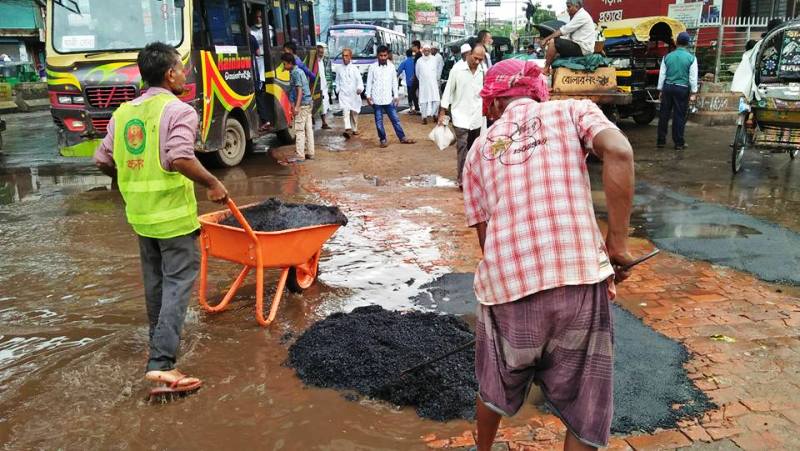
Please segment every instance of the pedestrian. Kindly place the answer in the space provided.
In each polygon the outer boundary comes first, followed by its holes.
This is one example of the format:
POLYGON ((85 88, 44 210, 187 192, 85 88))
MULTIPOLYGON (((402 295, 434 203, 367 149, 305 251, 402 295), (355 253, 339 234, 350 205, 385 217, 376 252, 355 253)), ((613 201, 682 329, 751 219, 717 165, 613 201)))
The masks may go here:
POLYGON ((483 29, 485 30, 480 30, 477 36, 476 44, 481 44, 484 46, 486 53, 486 57, 483 63, 484 67, 486 71, 493 65, 491 57, 491 53, 493 49, 492 45, 493 41, 491 33, 487 30, 483 29))
POLYGON ((444 65, 444 60, 438 48, 438 44, 432 44, 431 53, 432 57, 436 59, 437 65, 437 85, 439 80, 441 80, 441 76, 443 71, 444 65))
POLYGON ((264 41, 264 31, 262 25, 262 13, 260 9, 255 9, 252 15, 249 38, 252 57, 255 63, 253 67, 255 75, 254 78, 254 87, 257 113, 258 113, 260 123, 259 132, 267 132, 272 126, 269 120, 269 109, 268 98, 265 89, 265 80, 264 41))
POLYGON ((690 37, 688 33, 680 32, 676 40, 677 48, 664 57, 661 63, 658 83, 659 97, 661 101, 657 135, 657 148, 663 148, 666 144, 666 137, 670 116, 672 117, 672 138, 675 150, 684 150, 686 146, 684 134, 689 102, 695 100, 698 87, 698 66, 696 57, 686 48, 690 42, 690 37))
POLYGON ((394 66, 389 60, 389 50, 387 46, 382 45, 377 48, 378 61, 369 66, 366 90, 367 102, 373 109, 381 149, 389 146, 383 123, 383 114, 388 115, 397 136, 402 144, 415 144, 414 140, 406 137, 399 120, 396 107, 399 101, 397 75, 394 66))
POLYGON ((512 59, 497 62, 487 73, 481 94, 484 110, 497 122, 475 141, 464 168, 464 196, 467 224, 476 229, 483 256, 476 270, 474 288, 479 304, 476 321, 475 370, 479 388, 477 404, 477 444, 480 451, 490 450, 502 415, 513 416, 522 406, 531 383, 538 383, 551 410, 567 425, 564 449, 588 449, 607 446, 613 410, 613 332, 609 299, 613 297, 615 272, 617 283, 630 276, 623 268, 634 261, 628 253, 627 240, 634 186, 633 152, 627 139, 593 102, 586 100, 548 101, 547 84, 535 62, 512 59), (608 209, 606 238, 596 223, 586 159, 589 152, 603 161, 603 186, 608 209))
POLYGON ((397 71, 398 76, 403 76, 405 80, 408 96, 409 114, 414 114, 414 111, 411 98, 412 96, 412 84, 415 77, 415 59, 414 61, 412 50, 410 49, 406 51, 406 57, 400 65, 398 66, 397 71))
POLYGON ((199 163, 194 152, 198 118, 195 108, 177 98, 184 93, 186 76, 180 55, 173 46, 154 41, 139 52, 137 59, 138 70, 147 88, 139 97, 118 107, 108 125, 108 132, 94 154, 94 162, 101 171, 116 181, 124 201, 127 219, 137 236, 142 269, 147 313, 149 324, 149 352, 144 379, 164 386, 153 389, 149 395, 191 392, 200 388, 202 380, 185 375, 176 368, 177 355, 186 312, 199 268, 197 240, 199 226, 193 182, 208 188, 208 199, 217 202, 225 202, 228 194, 223 184, 199 163))
POLYGON ((468 52, 466 61, 460 61, 454 65, 450 72, 442 97, 438 120, 439 124, 444 125, 446 112, 449 109, 455 131, 457 152, 457 181, 459 189, 462 189, 462 173, 467 154, 473 143, 479 135, 483 124, 482 107, 480 92, 483 86, 484 76, 484 71, 482 63, 485 56, 485 48, 480 44, 476 44, 475 48, 468 52))
POLYGON ((583 0, 566 0, 567 12, 570 18, 569 22, 543 40, 542 45, 546 47, 544 74, 550 75, 552 62, 558 57, 579 57, 593 54, 597 35, 596 26, 590 14, 583 7, 583 0))
POLYGON ((430 45, 426 43, 422 48, 423 57, 416 62, 415 68, 416 76, 419 86, 419 101, 421 109, 422 120, 422 124, 427 124, 428 116, 432 120, 437 115, 440 98, 440 94, 437 75, 438 71, 438 67, 437 60, 431 56, 431 49, 430 45))
POLYGON ((294 58, 294 65, 298 67, 306 76, 310 84, 314 83, 316 76, 313 71, 311 71, 303 61, 297 54, 297 46, 293 41, 289 41, 284 44, 283 48, 283 52, 291 54, 294 58))
POLYGON ((351 64, 352 58, 352 49, 348 48, 344 48, 341 52, 342 56, 342 64, 338 66, 336 70, 336 87, 339 100, 339 104, 342 110, 345 130, 343 135, 346 139, 350 139, 351 135, 358 135, 358 116, 361 110, 362 104, 361 95, 364 91, 364 87, 361 73, 355 65, 351 64))
MULTIPOLYGON (((418 98, 419 83, 416 77, 416 72, 414 72, 413 79, 411 83, 409 94, 409 106, 411 110, 410 114, 420 115, 420 108, 418 98)), ((413 40, 411 48, 415 64, 422 56, 420 40, 413 40)))
POLYGON ((286 162, 292 164, 300 163, 308 159, 313 160, 315 155, 314 134, 312 119, 312 97, 308 79, 303 71, 295 65, 296 58, 289 53, 283 53, 282 58, 284 67, 290 74, 290 82, 289 97, 294 118, 293 127, 294 127, 296 148, 295 155, 286 162))
POLYGON ((330 102, 327 84, 327 76, 325 52, 326 44, 321 43, 316 46, 317 54, 318 66, 319 82, 322 100, 321 103, 320 116, 322 124, 321 129, 331 129, 326 120, 326 116, 330 109, 330 102))

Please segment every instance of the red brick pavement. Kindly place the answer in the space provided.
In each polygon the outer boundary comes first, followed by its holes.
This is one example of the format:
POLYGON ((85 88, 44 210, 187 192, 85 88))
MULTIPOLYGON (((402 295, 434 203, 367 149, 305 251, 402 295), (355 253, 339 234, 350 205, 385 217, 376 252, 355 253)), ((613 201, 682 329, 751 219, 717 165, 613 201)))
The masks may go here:
MULTIPOLYGON (((800 449, 800 380, 797 376, 800 366, 800 300, 794 289, 764 283, 740 272, 666 254, 639 267, 627 282, 620 286, 617 302, 662 334, 685 344, 692 356, 686 367, 690 377, 720 408, 705 414, 702 418, 682 420, 676 429, 647 434, 613 438, 608 449, 621 450, 669 449, 727 439, 744 449, 800 449)), ((507 444, 510 450, 561 449, 565 431, 554 416, 540 415, 530 419, 526 427, 501 428, 497 441, 507 444)), ((473 431, 467 431, 461 437, 450 438, 431 435, 426 443, 432 448, 456 448, 473 444, 473 431)), ((636 253, 645 253, 647 244, 637 241, 636 253)))

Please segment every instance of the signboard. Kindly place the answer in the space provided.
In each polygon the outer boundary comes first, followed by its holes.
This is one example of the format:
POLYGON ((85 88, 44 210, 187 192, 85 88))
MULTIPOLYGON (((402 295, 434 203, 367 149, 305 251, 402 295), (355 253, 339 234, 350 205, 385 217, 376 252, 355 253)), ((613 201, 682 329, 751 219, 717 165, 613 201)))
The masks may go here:
POLYGON ((701 15, 703 11, 703 2, 691 2, 693 3, 673 4, 669 4, 668 17, 675 19, 681 22, 689 29, 696 28, 699 26, 701 15))
POLYGON ((605 22, 618 21, 623 19, 623 10, 619 9, 620 10, 612 10, 600 12, 598 17, 598 22, 605 22))
POLYGON ((723 0, 675 0, 675 4, 681 4, 698 3, 702 4, 702 9, 700 21, 700 24, 704 26, 709 25, 717 25, 720 23, 723 0))
POLYGON ((414 32, 418 32, 420 33, 424 31, 424 26, 419 24, 415 24, 417 23, 411 25, 411 30, 414 32))
POLYGON ((415 14, 415 23, 425 25, 432 25, 438 23, 438 13, 435 11, 417 11, 415 14))
POLYGON ((615 69, 612 67, 602 67, 593 72, 588 73, 564 68, 556 69, 554 75, 553 92, 565 93, 576 92, 589 92, 593 93, 610 92, 616 91, 617 82, 615 69))
POLYGON ((462 16, 453 16, 450 21, 450 28, 457 29, 463 29, 465 25, 464 17, 462 16))
POLYGON ((501 5, 501 1, 499 0, 485 0, 485 7, 500 7, 501 5))
POLYGON ((800 30, 784 30, 783 42, 778 69, 778 76, 782 78, 790 78, 795 80, 800 78, 800 44, 800 30))

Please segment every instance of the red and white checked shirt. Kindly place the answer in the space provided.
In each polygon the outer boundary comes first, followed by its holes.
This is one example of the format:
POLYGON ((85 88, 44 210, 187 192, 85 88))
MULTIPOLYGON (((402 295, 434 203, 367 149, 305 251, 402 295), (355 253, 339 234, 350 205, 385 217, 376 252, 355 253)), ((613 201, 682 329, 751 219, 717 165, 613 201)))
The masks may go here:
POLYGON ((477 269, 475 280, 475 294, 482 304, 493 305, 512 302, 534 293, 562 286, 598 283, 614 274, 606 253, 604 239, 596 222, 586 161, 595 136, 602 131, 616 128, 595 104, 587 100, 570 100, 539 103, 530 99, 520 99, 511 103, 497 122, 475 141, 468 155, 463 174, 466 217, 469 227, 487 221, 484 255, 477 269))

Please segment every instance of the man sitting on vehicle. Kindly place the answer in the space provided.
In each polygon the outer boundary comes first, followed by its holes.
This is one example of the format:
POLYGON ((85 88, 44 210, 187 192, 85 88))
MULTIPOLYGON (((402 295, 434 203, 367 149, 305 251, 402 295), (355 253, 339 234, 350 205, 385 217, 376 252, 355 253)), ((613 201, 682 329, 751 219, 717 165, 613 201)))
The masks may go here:
POLYGON ((551 65, 557 56, 564 57, 579 57, 588 55, 593 53, 596 39, 596 26, 590 15, 583 7, 583 0, 567 0, 566 5, 570 19, 568 23, 542 41, 542 45, 546 47, 546 60, 543 72, 546 76, 550 74, 551 65))

